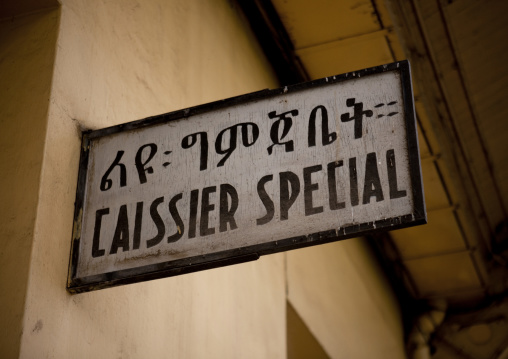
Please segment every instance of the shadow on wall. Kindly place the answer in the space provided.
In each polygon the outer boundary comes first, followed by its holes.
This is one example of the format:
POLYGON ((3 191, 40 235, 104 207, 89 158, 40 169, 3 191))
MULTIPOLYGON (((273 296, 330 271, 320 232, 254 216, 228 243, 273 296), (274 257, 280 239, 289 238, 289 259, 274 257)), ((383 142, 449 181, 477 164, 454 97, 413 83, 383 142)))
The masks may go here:
POLYGON ((39 186, 48 116, 49 101, 60 15, 59 6, 34 13, 29 4, 36 5, 39 11, 39 5, 59 4, 55 1, 35 1, 9 2, 0 2, 0 13, 3 18, 0 22, 0 110, 0 221, 0 237, 2 245, 0 252, 0 287, 2 291, 0 301, 2 329, 0 329, 0 358, 18 358, 21 339, 30 261, 39 191, 39 186), (21 16, 26 11, 31 14, 21 16))
POLYGON ((328 355, 296 311, 289 301, 286 302, 287 348, 287 359, 305 359, 309 358, 320 359, 331 359, 328 355))

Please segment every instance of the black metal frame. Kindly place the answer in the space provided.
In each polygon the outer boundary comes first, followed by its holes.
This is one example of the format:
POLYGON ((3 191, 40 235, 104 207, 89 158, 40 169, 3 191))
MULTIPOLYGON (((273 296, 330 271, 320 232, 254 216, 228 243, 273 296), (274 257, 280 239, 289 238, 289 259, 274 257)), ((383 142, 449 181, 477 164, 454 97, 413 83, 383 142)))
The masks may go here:
POLYGON ((72 293, 77 293, 143 281, 178 275, 250 261, 258 259, 261 255, 265 255, 314 245, 327 243, 380 231, 397 229, 427 223, 418 142, 410 69, 408 60, 362 70, 272 90, 265 90, 144 119, 103 129, 83 133, 74 216, 74 224, 67 285, 67 290, 72 293), (343 81, 381 73, 389 71, 399 71, 401 76, 402 93, 404 104, 404 115, 406 123, 406 134, 409 157, 409 166, 414 204, 413 214, 360 224, 327 231, 294 237, 281 240, 192 257, 161 263, 80 278, 76 278, 76 273, 78 260, 83 203, 85 192, 90 140, 120 132, 142 128, 191 116, 230 106, 320 86, 325 86, 343 81))

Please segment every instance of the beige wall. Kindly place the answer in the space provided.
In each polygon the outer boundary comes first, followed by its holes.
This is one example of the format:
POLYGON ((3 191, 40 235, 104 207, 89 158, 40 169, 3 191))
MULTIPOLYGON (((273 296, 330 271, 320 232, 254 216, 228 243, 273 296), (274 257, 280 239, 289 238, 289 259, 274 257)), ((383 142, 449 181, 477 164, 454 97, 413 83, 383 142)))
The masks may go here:
POLYGON ((39 13, 14 19, 0 20, 0 245, 0 334, 0 357, 17 357, 22 329, 22 322, 29 269, 39 191, 40 174, 43 156, 52 73, 58 25, 58 10, 39 13))
POLYGON ((0 357, 17 357, 19 347, 22 358, 286 358, 286 296, 330 358, 400 358, 403 344, 401 323, 395 300, 363 241, 354 240, 264 257, 259 261, 187 275, 70 296, 65 290, 78 166, 81 130, 101 128, 265 88, 278 87, 275 77, 246 25, 232 3, 225 0, 203 1, 196 0, 106 1, 64 0, 60 10, 37 15, 37 21, 1 24, 8 39, 1 47, 2 54, 24 38, 28 46, 12 47, 17 64, 0 63, 1 75, 23 73, 23 83, 41 89, 36 97, 18 81, 12 81, 13 96, 0 98, 3 111, 9 110, 17 120, 8 122, 2 111, 2 145, 12 149, 7 154, 21 148, 22 167, 1 152, 1 169, 21 171, 14 178, 1 177, 2 188, 16 188, 12 193, 2 191, 2 243, 0 282, 3 291, 0 303, 12 308, 12 314, 2 309, 2 323, 8 323, 0 328, 0 357), (59 23, 59 32, 53 69, 56 27, 59 23), (9 201, 24 204, 12 209, 3 204, 9 201), (44 36, 46 28, 51 36, 44 36))
POLYGON ((404 345, 404 337, 401 314, 395 297, 365 240, 360 237, 339 242, 288 252, 287 257, 287 271, 288 299, 308 327, 310 331, 320 342, 323 348, 331 358, 339 359, 358 358, 394 359, 405 358, 404 345))
POLYGON ((245 26, 227 1, 83 1, 63 1, 40 191, 40 201, 37 216, 21 350, 21 358, 285 358, 285 297, 282 255, 271 256, 254 263, 77 295, 69 295, 65 289, 80 143, 79 128, 100 128, 276 85, 269 67, 245 26))

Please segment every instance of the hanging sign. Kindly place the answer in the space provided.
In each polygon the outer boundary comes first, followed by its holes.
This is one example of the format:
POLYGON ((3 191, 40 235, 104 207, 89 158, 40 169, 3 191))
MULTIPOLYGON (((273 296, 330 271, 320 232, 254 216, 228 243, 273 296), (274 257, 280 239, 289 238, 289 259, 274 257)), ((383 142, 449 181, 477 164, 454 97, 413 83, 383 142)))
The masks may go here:
POLYGON ((335 241, 376 231, 396 229, 426 222, 409 64, 405 61, 273 90, 268 90, 191 108, 109 128, 84 133, 77 193, 68 285, 69 292, 78 292, 170 276, 257 259, 261 255, 335 241))

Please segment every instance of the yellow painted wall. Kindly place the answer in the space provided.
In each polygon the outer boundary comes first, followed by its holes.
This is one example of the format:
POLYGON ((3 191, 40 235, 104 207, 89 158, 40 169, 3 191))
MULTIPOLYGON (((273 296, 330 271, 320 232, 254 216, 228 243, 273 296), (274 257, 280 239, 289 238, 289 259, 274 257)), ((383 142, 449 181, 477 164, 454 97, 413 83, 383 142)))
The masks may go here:
POLYGON ((323 348, 330 357, 336 359, 361 358, 392 359, 405 358, 402 319, 396 299, 374 258, 365 240, 361 238, 352 238, 344 241, 288 252, 287 259, 288 300, 306 324, 309 330, 319 341, 323 348))
POLYGON ((42 165, 52 73, 58 24, 58 10, 53 10, 13 19, 0 20, 0 309, 0 357, 5 358, 17 357, 21 335, 25 296, 26 292, 39 191, 40 174, 42 165))
POLYGON ((253 263, 77 295, 69 295, 65 289, 72 225, 80 141, 80 128, 100 128, 264 88, 277 86, 269 66, 237 12, 227 1, 99 1, 72 0, 63 2, 40 188, 39 206, 36 221, 21 347, 21 358, 285 358, 285 296, 283 255, 270 256, 253 263))
POLYGON ((0 329, 0 358, 45 358, 286 358, 286 298, 290 302, 320 345, 331 358, 402 358, 403 339, 400 317, 395 300, 364 242, 353 240, 264 257, 255 262, 181 276, 70 296, 65 289, 71 237, 81 130, 101 128, 265 88, 278 87, 275 77, 249 29, 232 2, 224 0, 203 1, 197 0, 110 0, 63 0, 61 9, 1 23, 0 74, 9 80, 0 99, 1 143, 0 162, 1 205, 0 297, 2 325, 0 329), (12 153, 19 153, 20 163, 11 158, 12 153))

